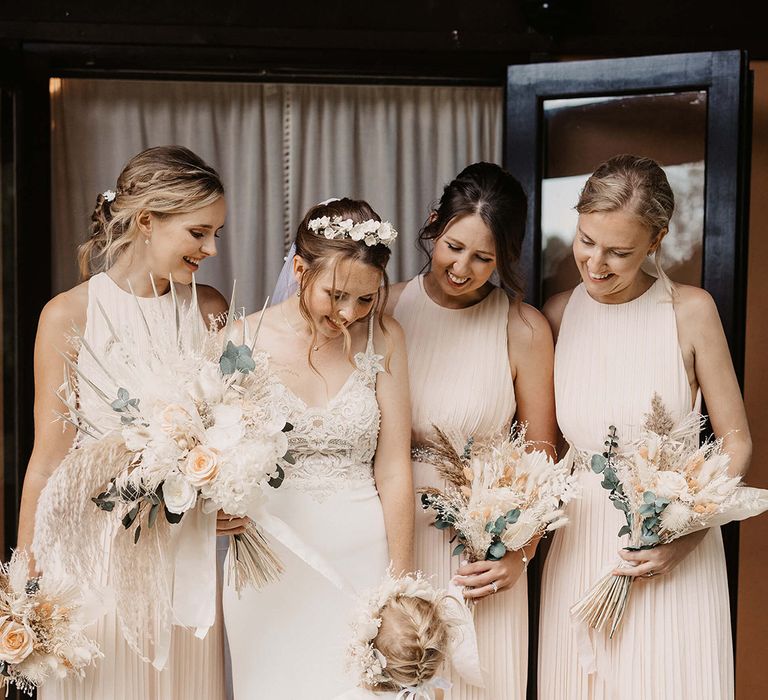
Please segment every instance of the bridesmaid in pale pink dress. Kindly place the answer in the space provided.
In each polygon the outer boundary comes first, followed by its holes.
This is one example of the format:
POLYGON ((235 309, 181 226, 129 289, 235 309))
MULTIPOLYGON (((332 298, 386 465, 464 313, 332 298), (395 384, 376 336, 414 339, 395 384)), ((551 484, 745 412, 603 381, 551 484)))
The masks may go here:
POLYGON ((620 449, 637 438, 654 392, 660 394, 668 410, 681 419, 705 399, 714 433, 723 437, 734 475, 745 472, 752 447, 745 412, 722 327, 712 298, 703 289, 671 283, 658 264, 658 252, 674 208, 674 198, 663 170, 651 159, 620 155, 601 165, 589 179, 576 206, 579 216, 573 251, 583 284, 548 301, 544 310, 557 336, 555 378, 558 423, 570 447, 568 454, 582 487, 582 496, 567 505, 568 526, 557 532, 543 571, 538 684, 540 700, 726 700, 733 697, 733 666, 726 571, 720 528, 704 530, 649 550, 627 552, 617 534, 624 520, 600 485, 601 478, 587 467, 590 455, 601 450, 609 424, 617 427, 620 449), (637 577, 620 629, 611 640, 605 629, 597 632, 573 623, 568 610, 598 578, 616 568, 620 556, 631 565, 620 573, 637 577), (644 259, 656 254, 658 279, 640 269, 644 259))
MULTIPOLYGON (((509 429, 514 420, 528 423, 528 438, 551 446, 556 436, 552 379, 553 349, 550 330, 542 314, 521 301, 522 293, 516 270, 526 220, 526 199, 520 184, 499 166, 480 162, 467 167, 445 189, 420 236, 431 254, 429 272, 392 288, 390 307, 405 331, 412 401, 414 446, 434 436, 433 423, 463 441, 471 436, 480 444, 509 429), (501 286, 491 283, 495 272, 501 286)), ((463 564, 451 556, 450 534, 430 526, 431 517, 422 509, 417 495, 415 542, 415 565, 445 587, 454 575, 458 584, 467 587, 466 597, 476 600, 475 617, 481 666, 486 670, 486 688, 471 686, 453 674, 452 700, 523 700, 526 691, 528 631, 527 586, 523 553, 510 551, 501 561, 463 564)), ((415 488, 442 485, 432 465, 418 462, 413 463, 415 488)), ((525 551, 528 560, 534 555, 535 545, 525 551)))
MULTIPOLYGON (((29 548, 33 537, 38 499, 49 478, 77 439, 73 427, 55 421, 56 412, 64 410, 57 394, 65 366, 59 353, 67 350, 73 325, 84 330, 84 340, 99 352, 112 341, 112 327, 127 328, 142 338, 146 319, 139 307, 148 313, 152 323, 173 323, 173 304, 169 281, 172 276, 179 299, 190 300, 192 275, 205 260, 217 254, 216 240, 227 216, 224 189, 217 172, 191 151, 180 146, 164 146, 147 149, 128 161, 114 188, 98 195, 88 239, 80 248, 81 271, 84 282, 50 300, 41 313, 35 347, 35 442, 26 472, 22 494, 17 548, 29 548), (155 298, 151 274, 160 297, 155 298)), ((85 678, 49 679, 37 694, 43 700, 186 700, 194 697, 221 700, 226 696, 221 613, 204 640, 197 639, 191 630, 174 626, 167 667, 161 672, 141 660, 125 641, 116 615, 111 611, 98 622, 92 634, 105 656, 92 668, 87 668, 85 678)), ((216 289, 201 284, 197 286, 201 314, 200 323, 227 310, 226 302, 216 289)), ((102 404, 96 393, 85 384, 78 389, 79 409, 87 416, 102 404)), ((97 361, 86 353, 69 353, 86 376, 101 377, 97 361)), ((243 520, 219 518, 220 534, 242 532, 243 520)), ((102 566, 106 578, 110 556, 106 517, 102 566)), ((165 324, 152 330, 166 333, 165 324)))

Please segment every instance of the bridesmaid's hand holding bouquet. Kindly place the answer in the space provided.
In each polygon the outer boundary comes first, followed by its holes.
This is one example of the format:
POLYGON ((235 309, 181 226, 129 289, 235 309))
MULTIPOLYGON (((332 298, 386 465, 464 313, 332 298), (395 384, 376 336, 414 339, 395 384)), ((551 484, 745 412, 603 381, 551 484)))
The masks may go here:
POLYGON ((609 621, 611 638, 619 627, 629 598, 632 583, 639 575, 649 578, 668 571, 690 551, 704 535, 700 531, 732 521, 744 519, 768 510, 768 491, 742 486, 740 476, 729 475, 730 457, 723 451, 721 438, 698 445, 702 415, 692 412, 677 426, 659 396, 655 394, 640 438, 628 453, 617 454, 618 437, 612 425, 605 444, 605 451, 592 457, 592 471, 603 475, 602 483, 615 507, 624 513, 626 522, 617 533, 619 537, 627 535, 631 539, 618 569, 601 579, 571 609, 572 615, 598 631, 609 621), (674 543, 669 550, 648 555, 643 552, 674 543))
MULTIPOLYGON (((423 508, 435 510, 434 526, 440 529, 454 528, 457 543, 451 554, 463 557, 469 565, 478 562, 497 562, 510 552, 519 551, 548 532, 557 529, 566 523, 563 507, 575 494, 575 479, 567 473, 563 463, 555 463, 548 455, 526 439, 525 427, 514 426, 509 434, 499 441, 479 450, 470 439, 461 455, 455 450, 449 438, 437 428, 437 441, 432 445, 421 449, 418 457, 433 464, 446 482, 445 489, 427 488, 420 490, 423 508)), ((499 572, 485 568, 478 572, 476 567, 464 570, 478 575, 483 588, 465 594, 470 599, 501 590, 497 580, 490 580, 499 572)), ((523 566, 528 562, 523 550, 523 566)))

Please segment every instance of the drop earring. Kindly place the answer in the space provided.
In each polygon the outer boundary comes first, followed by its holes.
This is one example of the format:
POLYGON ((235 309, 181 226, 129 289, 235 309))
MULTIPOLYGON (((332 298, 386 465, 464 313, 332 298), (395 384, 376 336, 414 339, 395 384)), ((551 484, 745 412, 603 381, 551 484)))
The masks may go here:
POLYGON ((145 245, 150 245, 150 238, 148 237, 146 238, 145 239, 145 245))

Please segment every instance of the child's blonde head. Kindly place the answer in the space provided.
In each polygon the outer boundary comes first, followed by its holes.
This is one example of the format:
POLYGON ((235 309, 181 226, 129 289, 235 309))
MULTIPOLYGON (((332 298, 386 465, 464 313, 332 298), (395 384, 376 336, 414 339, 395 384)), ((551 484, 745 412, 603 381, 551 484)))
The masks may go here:
POLYGON ((442 599, 432 601, 405 595, 397 595, 389 600, 380 612, 381 625, 372 645, 386 658, 385 675, 387 679, 375 684, 375 690, 397 691, 405 687, 419 685, 434 678, 446 657, 449 641, 449 628, 443 612, 442 599))

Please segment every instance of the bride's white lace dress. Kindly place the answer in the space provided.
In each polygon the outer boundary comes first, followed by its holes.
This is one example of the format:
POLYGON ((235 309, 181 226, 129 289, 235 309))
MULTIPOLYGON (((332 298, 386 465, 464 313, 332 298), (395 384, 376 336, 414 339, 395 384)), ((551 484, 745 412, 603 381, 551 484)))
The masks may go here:
MULTIPOLYGON (((371 322, 366 351, 355 355, 356 366, 338 393, 323 407, 310 406, 273 376, 272 398, 286 420, 294 426, 288 437, 295 464, 287 470, 284 483, 272 496, 268 511, 285 522, 357 591, 379 584, 389 562, 382 508, 373 478, 372 461, 376 449, 380 418, 376 394, 376 374, 382 370, 381 356, 374 353, 371 322)), ((349 640, 349 619, 354 609, 354 601, 280 544, 270 541, 286 569, 278 582, 258 591, 247 589, 239 598, 232 587, 224 586, 224 613, 232 663, 234 695, 236 700, 285 699, 329 700, 355 685, 355 679, 344 672, 345 650, 349 640)))

